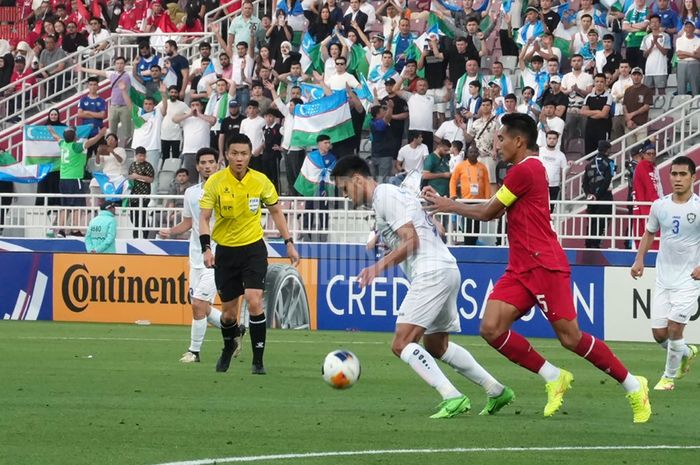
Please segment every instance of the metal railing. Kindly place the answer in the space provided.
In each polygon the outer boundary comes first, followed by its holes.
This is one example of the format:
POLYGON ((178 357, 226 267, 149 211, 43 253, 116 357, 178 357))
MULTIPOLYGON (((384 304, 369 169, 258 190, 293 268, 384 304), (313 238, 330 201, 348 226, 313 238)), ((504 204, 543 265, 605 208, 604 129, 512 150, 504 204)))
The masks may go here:
MULTIPOLYGON (((638 139, 643 135, 655 143, 658 158, 685 153, 700 143, 700 95, 694 97, 669 110, 630 132, 611 142, 612 148, 610 159, 614 161, 617 167, 617 171, 612 179, 611 188, 615 189, 623 185, 625 173, 625 162, 629 160, 630 149, 639 145, 638 139)), ((562 199, 579 200, 586 198, 582 186, 585 165, 598 154, 596 150, 575 162, 575 171, 571 170, 562 184, 562 199)))
MULTIPOLYGON (((281 197, 280 203, 286 216, 290 232, 298 242, 323 242, 365 244, 375 225, 375 212, 365 209, 355 209, 348 198, 306 197, 281 197)), ((65 197, 59 194, 16 193, 12 194, 0 194, 0 199, 10 197, 14 200, 10 205, 3 207, 2 237, 44 238, 57 236, 58 231, 84 230, 98 210, 97 204, 104 195, 84 195, 71 197, 83 197, 88 206, 74 208, 50 205, 50 200, 65 197), (76 224, 71 224, 71 211, 79 211, 74 217, 76 224)), ((632 214, 629 202, 598 202, 611 208, 612 213, 608 215, 581 215, 574 212, 586 208, 586 201, 555 201, 552 224, 563 246, 570 248, 584 248, 587 240, 600 240, 604 249, 627 249, 637 237, 638 223, 645 218, 632 214), (599 221, 605 224, 604 233, 600 235, 590 229, 599 221)), ((182 201, 182 196, 153 195, 149 196, 128 196, 132 203, 117 209, 118 237, 156 238, 159 230, 172 227, 181 219, 182 207, 167 207, 169 202, 182 201)), ((478 238, 477 244, 507 246, 507 217, 489 222, 481 222, 479 232, 464 231, 464 219, 455 215, 441 214, 434 219, 444 226, 448 245, 462 245, 466 238, 478 238)), ((266 209, 260 221, 268 238, 278 238, 279 234, 266 209)), ((651 203, 638 203, 645 206, 651 203)))

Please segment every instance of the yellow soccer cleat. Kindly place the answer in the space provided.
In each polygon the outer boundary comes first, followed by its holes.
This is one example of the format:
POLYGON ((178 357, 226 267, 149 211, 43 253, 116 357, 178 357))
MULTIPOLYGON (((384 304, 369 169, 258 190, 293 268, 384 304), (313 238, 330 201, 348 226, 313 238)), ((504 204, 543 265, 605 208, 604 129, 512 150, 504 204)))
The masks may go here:
POLYGON ((470 411, 471 405, 469 398, 465 395, 458 397, 444 400, 438 407, 438 412, 430 416, 431 419, 442 419, 451 418, 459 414, 470 411))
POLYGON ((564 394, 570 389, 574 379, 573 374, 560 368, 560 374, 556 381, 546 383, 546 390, 548 397, 548 401, 544 408, 544 416, 549 417, 558 411, 563 403, 564 394))
POLYGON ((675 379, 671 378, 661 377, 661 378, 658 382, 654 387, 653 389, 657 391, 669 391, 674 390, 675 387, 674 380, 675 379))
POLYGON ((695 359, 698 353, 698 347, 694 345, 688 345, 688 347, 692 353, 688 356, 682 357, 681 364, 679 368, 678 373, 676 379, 681 379, 686 376, 690 369, 691 362, 695 359))
POLYGON ((648 382, 646 378, 640 376, 636 376, 641 386, 639 390, 626 395, 630 403, 633 413, 633 423, 646 423, 650 418, 652 411, 649 399, 649 395, 648 382))

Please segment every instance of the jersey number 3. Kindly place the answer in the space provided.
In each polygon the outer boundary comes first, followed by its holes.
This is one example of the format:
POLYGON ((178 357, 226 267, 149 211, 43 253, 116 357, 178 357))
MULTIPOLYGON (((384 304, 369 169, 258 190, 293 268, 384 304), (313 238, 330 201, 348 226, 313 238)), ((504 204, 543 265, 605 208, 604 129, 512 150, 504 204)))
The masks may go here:
POLYGON ((678 219, 674 219, 672 223, 673 227, 672 226, 672 231, 674 234, 678 234, 680 229, 680 220, 678 219))

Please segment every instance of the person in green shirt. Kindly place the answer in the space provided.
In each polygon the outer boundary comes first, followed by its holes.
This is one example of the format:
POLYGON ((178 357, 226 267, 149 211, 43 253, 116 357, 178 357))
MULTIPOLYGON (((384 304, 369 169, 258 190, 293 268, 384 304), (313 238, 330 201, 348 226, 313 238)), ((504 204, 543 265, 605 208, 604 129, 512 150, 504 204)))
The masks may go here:
MULTIPOLYGON (((104 135, 108 129, 102 128, 98 134, 83 143, 78 142, 75 128, 69 127, 63 131, 63 139, 58 135, 52 126, 47 126, 49 133, 59 143, 60 155, 60 162, 59 169, 60 173, 59 190, 62 195, 61 204, 64 208, 60 210, 58 226, 68 228, 66 218, 70 212, 71 221, 70 225, 71 229, 70 234, 74 236, 84 236, 80 230, 81 220, 81 211, 79 207, 85 207, 85 197, 71 197, 71 195, 83 194, 83 182, 85 167, 87 161, 86 150, 97 143, 104 135)), ((60 237, 65 237, 66 232, 62 229, 56 234, 60 237)))
POLYGON ((451 175, 449 165, 450 156, 449 152, 451 146, 450 141, 446 139, 442 139, 437 145, 432 153, 424 161, 422 177, 426 184, 432 187, 437 191, 439 195, 445 196, 449 196, 449 183, 451 175))
POLYGON ((102 204, 100 213, 90 221, 85 238, 85 245, 87 253, 116 253, 116 248, 115 243, 117 228, 117 224, 115 216, 116 204, 112 202, 107 202, 102 204))

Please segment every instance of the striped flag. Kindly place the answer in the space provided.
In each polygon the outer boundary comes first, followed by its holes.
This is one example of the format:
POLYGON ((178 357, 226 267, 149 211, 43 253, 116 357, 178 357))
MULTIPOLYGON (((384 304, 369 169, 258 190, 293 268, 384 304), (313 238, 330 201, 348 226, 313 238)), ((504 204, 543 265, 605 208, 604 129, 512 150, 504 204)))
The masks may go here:
POLYGON ((448 37, 454 40, 454 28, 449 25, 446 21, 439 16, 432 12, 430 12, 428 17, 427 24, 427 33, 432 34, 436 33, 439 35, 443 35, 448 37))
POLYGON ((300 51, 301 56, 300 63, 304 73, 309 74, 314 70, 322 73, 324 69, 324 65, 320 50, 321 45, 316 43, 313 37, 307 32, 303 35, 300 51))
POLYGON ((305 157, 300 173, 295 182, 294 187, 301 195, 309 197, 316 196, 330 196, 334 195, 334 184, 330 175, 336 163, 335 155, 330 154, 323 157, 318 150, 314 150, 305 157))
POLYGON ((42 164, 30 166, 17 162, 13 156, 7 152, 2 152, 0 155, 0 181, 6 182, 25 183, 36 183, 40 181, 50 173, 53 167, 50 162, 42 164))
POLYGON ((317 85, 302 82, 299 86, 300 86, 302 94, 308 101, 320 99, 326 96, 322 87, 317 85))
MULTIPOLYGON (((41 165, 46 164, 53 165, 53 170, 57 170, 60 163, 60 152, 58 144, 48 131, 47 126, 41 125, 26 125, 23 129, 23 163, 26 165, 41 165)), ((88 138, 93 126, 91 124, 83 125, 77 127, 77 139, 79 140, 88 138)), ((52 126, 57 135, 62 136, 66 126, 52 126)))
POLYGON ((353 136, 354 132, 347 95, 345 92, 336 92, 329 96, 301 105, 296 105, 294 111, 294 119, 291 146, 307 147, 315 146, 317 136, 321 134, 329 135, 331 142, 338 142, 353 136))
POLYGON ((111 202, 120 201, 123 196, 127 194, 129 183, 128 179, 121 175, 120 175, 110 180, 109 176, 102 172, 94 172, 93 176, 97 181, 103 194, 116 196, 114 197, 105 198, 106 201, 111 202))

